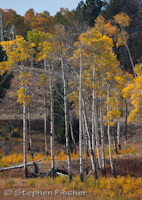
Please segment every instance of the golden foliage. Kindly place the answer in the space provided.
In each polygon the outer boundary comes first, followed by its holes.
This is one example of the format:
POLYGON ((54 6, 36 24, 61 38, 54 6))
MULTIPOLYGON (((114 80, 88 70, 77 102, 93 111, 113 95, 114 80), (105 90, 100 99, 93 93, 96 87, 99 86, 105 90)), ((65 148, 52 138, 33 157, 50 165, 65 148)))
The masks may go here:
POLYGON ((126 31, 122 31, 118 36, 118 39, 116 45, 117 49, 119 46, 125 45, 124 46, 126 45, 129 38, 129 36, 127 32, 126 31))
POLYGON ((135 68, 137 75, 136 79, 135 77, 132 84, 130 84, 122 90, 123 94, 124 99, 125 98, 129 97, 131 101, 131 103, 134 107, 134 108, 130 113, 128 117, 128 122, 135 121, 139 119, 141 115, 142 111, 142 71, 141 67, 142 69, 142 65, 141 63, 136 65, 135 64, 135 68))
POLYGON ((126 27, 130 25, 131 18, 130 20, 129 16, 124 12, 122 12, 114 16, 114 19, 116 23, 117 23, 122 27, 126 27))

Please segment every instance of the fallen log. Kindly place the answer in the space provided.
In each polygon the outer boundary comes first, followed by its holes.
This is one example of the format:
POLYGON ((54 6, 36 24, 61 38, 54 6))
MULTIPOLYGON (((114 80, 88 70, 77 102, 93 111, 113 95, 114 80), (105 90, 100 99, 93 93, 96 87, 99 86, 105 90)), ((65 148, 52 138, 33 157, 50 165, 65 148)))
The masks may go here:
POLYGON ((62 177, 68 177, 68 175, 60 173, 61 172, 56 172, 56 174, 62 177))
POLYGON ((89 177, 92 171, 90 171, 85 178, 85 180, 89 177))
MULTIPOLYGON (((20 168, 23 168, 24 167, 24 163, 19 165, 3 168, 0 168, 0 172, 2 172, 8 170, 20 168)), ((43 159, 35 160, 37 161, 28 162, 27 165, 28 166, 32 165, 37 162, 44 160, 44 157, 43 159)))

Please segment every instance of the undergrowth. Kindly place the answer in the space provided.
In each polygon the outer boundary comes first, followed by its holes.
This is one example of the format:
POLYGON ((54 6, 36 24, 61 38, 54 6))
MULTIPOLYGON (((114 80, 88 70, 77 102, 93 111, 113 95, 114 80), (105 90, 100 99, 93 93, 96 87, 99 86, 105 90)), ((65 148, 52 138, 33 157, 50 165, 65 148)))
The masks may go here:
MULTIPOLYGON (((5 167, 9 165, 10 164, 19 163, 23 162, 23 154, 21 153, 13 153, 13 154, 5 156, 4 154, 2 157, 1 159, 0 157, 0 167, 5 167)), ((43 159, 44 157, 44 161, 51 161, 51 156, 49 155, 47 156, 43 153, 39 153, 41 154, 34 154, 34 158, 32 158, 30 154, 27 154, 27 158, 28 162, 36 160, 43 159)), ((55 161, 63 160, 67 160, 67 155, 65 151, 61 151, 60 153, 55 152, 55 161)), ((139 148, 135 149, 129 146, 127 150, 128 152, 128 154, 141 153, 142 153, 142 149, 139 148)), ((118 154, 117 155, 113 149, 112 152, 113 157, 116 157, 118 155, 125 155, 127 154, 125 148, 122 148, 122 151, 118 150, 118 154)), ((78 159, 79 157, 79 152, 75 153, 77 154, 71 153, 71 159, 78 159)), ((106 155, 106 158, 109 157, 109 148, 107 147, 105 151, 106 155)), ((85 157, 84 152, 83 153, 83 157, 85 157)), ((96 158, 97 156, 97 150, 96 152, 96 158)), ((89 153, 89 158, 90 156, 90 151, 89 153)))
POLYGON ((125 198, 129 199, 133 198, 142 199, 142 178, 135 178, 128 175, 127 177, 122 177, 118 176, 117 178, 110 177, 112 178, 100 178, 94 181, 94 179, 92 175, 90 177, 83 182, 80 183, 80 178, 79 176, 73 177, 72 181, 69 185, 68 180, 68 178, 66 177, 57 177, 53 182, 58 184, 62 188, 65 190, 68 190, 87 191, 87 193, 91 194, 95 197, 98 197, 102 199, 120 199, 125 198))
MULTIPOLYGON (((100 178, 96 180, 94 180, 93 175, 90 175, 89 178, 80 183, 80 178, 79 176, 73 177, 73 178, 70 184, 68 181, 68 177, 56 177, 53 181, 53 179, 49 177, 45 178, 36 178, 38 179, 31 178, 26 181, 25 185, 28 186, 40 189, 49 190, 55 191, 58 188, 62 193, 66 192, 74 191, 74 193, 76 193, 81 191, 87 195, 91 195, 92 200, 93 198, 104 200, 116 200, 123 200, 127 199, 131 200, 134 199, 141 200, 142 198, 142 178, 135 178, 128 175, 127 177, 123 177, 117 176, 117 178, 110 177, 105 179, 106 178, 100 178)), ((15 182, 11 179, 10 179, 5 182, 5 186, 8 187, 12 187, 14 183, 15 182)), ((86 197, 88 200, 87 196, 86 197)))

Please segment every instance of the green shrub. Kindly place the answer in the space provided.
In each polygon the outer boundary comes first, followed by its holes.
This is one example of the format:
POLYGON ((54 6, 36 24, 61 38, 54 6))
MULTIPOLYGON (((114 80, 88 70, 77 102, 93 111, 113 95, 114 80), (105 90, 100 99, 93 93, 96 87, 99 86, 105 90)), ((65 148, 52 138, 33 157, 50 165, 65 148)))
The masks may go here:
POLYGON ((9 137, 7 136, 5 136, 5 141, 8 141, 9 139, 9 137))
POLYGON ((13 132, 13 137, 20 137, 20 133, 16 131, 13 132))

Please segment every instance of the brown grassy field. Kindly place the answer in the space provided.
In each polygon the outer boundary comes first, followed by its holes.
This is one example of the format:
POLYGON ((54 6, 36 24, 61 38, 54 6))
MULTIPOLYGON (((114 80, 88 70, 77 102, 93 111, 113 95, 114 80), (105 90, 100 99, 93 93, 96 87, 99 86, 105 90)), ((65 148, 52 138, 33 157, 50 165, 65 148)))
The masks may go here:
MULTIPOLYGON (((112 178, 110 166, 109 161, 108 149, 108 145, 106 145, 106 170, 107 176, 106 181, 112 180, 108 183, 109 184, 105 183, 102 189, 95 189, 99 192, 94 194, 93 189, 91 189, 95 186, 88 186, 86 182, 81 186, 78 180, 73 182, 71 186, 67 183, 67 180, 58 180, 57 178, 53 182, 51 178, 36 178, 24 179, 24 172, 23 168, 4 171, 0 173, 0 199, 4 200, 6 199, 10 200, 17 199, 55 199, 86 199, 138 199, 142 199, 142 194, 140 197, 140 190, 136 184, 137 180, 142 184, 142 156, 141 143, 139 137, 139 135, 134 133, 141 131, 139 126, 136 130, 133 126, 128 129, 132 131, 129 133, 128 142, 128 154, 126 154, 124 143, 124 137, 122 137, 122 150, 118 155, 114 152, 114 148, 112 144, 113 152, 114 164, 116 172, 118 179, 118 184, 116 181, 116 188, 114 189, 110 188, 106 189, 113 195, 110 197, 107 193, 105 198, 104 196, 100 196, 107 191, 104 189, 107 188, 105 184, 108 185, 114 181, 112 178), (134 191, 128 198, 128 193, 121 195, 120 187, 123 187, 123 190, 130 190, 129 185, 139 191, 137 196, 134 191), (72 190, 79 192, 83 190, 88 192, 83 195, 67 195, 68 193, 64 195, 61 193, 66 192, 74 191, 72 190), (8 196, 4 195, 5 194, 12 191, 12 195, 8 196), (132 182, 126 186, 125 183, 130 182, 128 181, 132 182), (53 193, 48 195, 48 191, 50 191, 53 193), (127 180, 120 180, 124 177, 127 180), (114 190, 118 187, 119 191, 114 190), (57 190, 61 190, 59 194, 57 190), (115 191, 114 195, 113 194, 113 190, 115 191), (99 193, 102 190, 102 193, 99 193), (118 192, 118 198, 117 197, 118 192)), ((38 163, 41 172, 44 173, 51 169, 51 163, 45 155, 44 148, 43 122, 39 120, 32 121, 33 142, 35 159, 44 157, 46 159, 38 163)), ((11 155, 18 155, 20 158, 20 153, 22 153, 22 120, 13 120, 20 133, 20 137, 13 138, 11 151, 11 155)), ((56 155, 55 164, 56 167, 63 166, 67 169, 66 154, 62 154, 65 149, 63 145, 59 145, 59 144, 55 142, 55 151, 56 155)), ((79 161, 78 157, 75 158, 72 154, 72 172, 77 171, 73 177, 74 178, 79 177, 79 161)), ((5 140, 5 136, 1 134, 0 136, 1 140, 7 148, 10 142, 5 140)), ((2 160, 5 156, 6 159, 7 157, 0 146, 1 158, 1 168, 3 163, 2 160)), ((9 121, 7 120, 1 120, 1 132, 3 133, 3 129, 4 125, 9 121)), ((10 166, 18 164, 18 160, 17 162, 11 162, 7 163, 7 166, 10 166)), ((88 168, 90 172, 91 166, 90 158, 88 158, 88 168)), ((99 181, 102 181, 100 171, 98 170, 99 181)), ((31 168, 29 166, 27 171, 31 172, 31 168)), ((92 180, 92 176, 91 174, 89 181, 93 182, 92 180)), ((49 135, 48 136, 48 145, 50 140, 49 135)), ((86 176, 84 167, 84 177, 86 176)), ((50 148, 49 153, 50 155, 50 148)))

